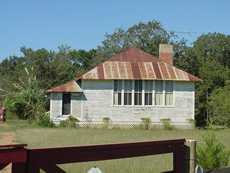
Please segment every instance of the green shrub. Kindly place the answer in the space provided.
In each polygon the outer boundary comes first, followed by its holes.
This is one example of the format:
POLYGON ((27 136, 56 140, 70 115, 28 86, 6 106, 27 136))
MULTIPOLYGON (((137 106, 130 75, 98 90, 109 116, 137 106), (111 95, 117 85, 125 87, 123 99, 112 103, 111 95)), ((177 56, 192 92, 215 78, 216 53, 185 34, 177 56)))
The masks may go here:
POLYGON ((227 81, 224 87, 220 87, 214 90, 208 98, 208 102, 207 102, 209 113, 209 117, 208 122, 209 120, 209 126, 211 126, 215 128, 219 128, 230 127, 230 108, 229 110, 230 104, 230 83, 228 82, 227 81))
POLYGON ((108 128, 110 123, 110 118, 109 117, 105 117, 101 120, 103 121, 103 128, 108 128))
POLYGON ((43 115, 39 116, 38 121, 37 119, 37 124, 42 127, 55 127, 55 124, 50 120, 50 116, 49 112, 45 113, 43 115))
POLYGON ((164 129, 167 130, 172 130, 175 128, 173 127, 175 126, 171 125, 171 120, 169 119, 162 119, 160 120, 162 124, 164 129))
POLYGON ((75 128, 76 127, 76 123, 80 121, 76 118, 72 116, 69 116, 68 119, 64 120, 60 122, 59 127, 71 128, 75 128))
POLYGON ((141 118, 142 121, 141 126, 142 129, 149 130, 151 127, 152 122, 150 118, 141 118))
POLYGON ((36 120, 40 115, 45 113, 45 90, 41 89, 40 88, 38 82, 35 80, 29 79, 26 83, 25 81, 25 86, 20 86, 16 91, 12 92, 5 97, 4 102, 4 107, 6 108, 8 116, 9 115, 16 115, 18 118, 22 119, 26 119, 32 121, 32 120, 36 120))
POLYGON ((205 170, 213 170, 218 168, 223 167, 227 165, 229 161, 230 153, 229 151, 226 151, 225 147, 222 143, 221 144, 213 133, 211 133, 204 136, 203 135, 203 140, 201 145, 198 146, 197 153, 197 158, 198 164, 202 166, 205 170))

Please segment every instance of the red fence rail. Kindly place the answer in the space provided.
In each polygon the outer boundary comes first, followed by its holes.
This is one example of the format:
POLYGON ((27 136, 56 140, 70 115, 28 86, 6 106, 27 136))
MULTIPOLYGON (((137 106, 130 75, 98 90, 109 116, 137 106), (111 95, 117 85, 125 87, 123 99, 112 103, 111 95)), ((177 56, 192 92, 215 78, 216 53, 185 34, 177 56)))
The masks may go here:
POLYGON ((179 139, 175 140, 153 141, 144 142, 128 143, 114 144, 98 145, 84 146, 68 147, 54 148, 32 149, 25 149, 23 146, 25 145, 18 146, 18 145, 12 148, 0 149, 0 170, 8 163, 12 162, 12 173, 39 173, 40 169, 41 169, 47 173, 64 173, 66 172, 56 165, 59 164, 72 163, 83 162, 96 161, 118 159, 136 157, 152 155, 169 153, 173 153, 173 170, 169 172, 178 173, 185 173, 186 167, 186 152, 185 139, 179 139), (4 160, 3 157, 9 158, 4 160))

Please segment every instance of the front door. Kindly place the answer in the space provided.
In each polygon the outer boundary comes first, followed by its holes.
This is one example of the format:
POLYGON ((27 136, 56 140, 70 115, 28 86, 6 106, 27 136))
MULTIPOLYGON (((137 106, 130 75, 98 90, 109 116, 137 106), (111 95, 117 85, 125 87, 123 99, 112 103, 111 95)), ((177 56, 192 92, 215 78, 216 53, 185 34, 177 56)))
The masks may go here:
POLYGON ((62 106, 62 115, 70 115, 71 114, 70 110, 72 109, 70 109, 71 103, 71 94, 69 93, 63 93, 62 106))

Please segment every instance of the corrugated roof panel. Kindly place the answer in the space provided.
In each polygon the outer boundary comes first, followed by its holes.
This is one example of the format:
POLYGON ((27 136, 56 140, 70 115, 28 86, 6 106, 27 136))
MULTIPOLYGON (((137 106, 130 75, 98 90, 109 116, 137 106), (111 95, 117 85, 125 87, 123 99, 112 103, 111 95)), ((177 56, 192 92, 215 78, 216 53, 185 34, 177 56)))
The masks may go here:
POLYGON ((97 71, 97 67, 94 68, 87 73, 86 73, 82 76, 85 76, 82 78, 86 78, 91 79, 89 78, 93 79, 97 79, 98 78, 97 71))
POLYGON ((118 67, 120 76, 120 78, 126 79, 127 77, 126 72, 127 74, 125 64, 120 62, 117 62, 118 67))
POLYGON ((156 75, 155 75, 153 67, 151 62, 146 62, 145 64, 144 62, 147 74, 147 78, 150 79, 156 79, 156 75))
POLYGON ((138 64, 139 63, 134 63, 132 62, 131 64, 133 77, 136 79, 141 79, 141 75, 140 70, 138 64))
POLYGON ((154 70, 155 76, 156 74, 156 79, 162 79, 160 71, 157 63, 152 62, 152 66, 154 70))
POLYGON ((169 76, 166 68, 164 64, 165 63, 159 63, 163 77, 163 79, 169 79, 169 76))
POLYGON ((174 70, 171 65, 166 64, 167 68, 168 71, 170 75, 170 79, 175 80, 177 79, 175 74, 174 70))
POLYGON ((48 90, 46 91, 50 93, 57 92, 82 92, 82 90, 79 85, 78 85, 76 81, 72 80, 74 81, 70 81, 62 85, 60 85, 56 87, 52 88, 48 90))
POLYGON ((109 62, 105 62, 107 63, 103 63, 105 64, 103 65, 105 74, 104 77, 105 75, 105 79, 107 79, 111 78, 111 73, 110 69, 109 62))
POLYGON ((145 66, 143 62, 138 62, 138 65, 141 76, 141 79, 147 79, 148 78, 147 73, 145 66))
POLYGON ((116 55, 115 55, 110 59, 99 65, 93 69, 81 76, 76 79, 102 79, 106 80, 115 79, 136 79, 159 80, 170 80, 193 81, 201 81, 201 79, 179 69, 162 61, 157 58, 138 49, 134 48, 130 48, 116 55))
POLYGON ((113 79, 115 79, 119 78, 119 74, 118 70, 120 69, 117 68, 117 64, 115 61, 114 63, 110 63, 111 66, 113 79))
POLYGON ((185 72, 181 70, 182 74, 183 72, 184 80, 188 81, 186 80, 189 80, 188 74, 185 72))
POLYGON ((132 64, 128 62, 125 63, 126 72, 126 76, 127 78, 125 79, 134 79, 135 78, 132 67, 132 64))
POLYGON ((97 68, 98 77, 101 79, 104 79, 104 69, 103 64, 99 64, 97 68))

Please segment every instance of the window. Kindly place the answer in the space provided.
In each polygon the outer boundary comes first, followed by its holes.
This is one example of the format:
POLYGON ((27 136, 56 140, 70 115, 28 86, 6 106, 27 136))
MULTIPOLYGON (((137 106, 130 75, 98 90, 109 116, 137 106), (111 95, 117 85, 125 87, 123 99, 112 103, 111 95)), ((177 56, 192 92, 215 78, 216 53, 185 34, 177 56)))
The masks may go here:
POLYGON ((163 105, 163 81, 156 81, 155 84, 155 105, 163 105))
POLYGON ((173 81, 168 81, 158 80, 154 81, 152 80, 144 80, 146 81, 138 80, 114 80, 113 102, 114 105, 154 105, 169 106, 174 104, 174 97, 173 92, 174 90, 173 85, 173 81))
POLYGON ((165 105, 173 105, 173 82, 171 81, 166 81, 165 84, 165 105))
POLYGON ((132 105, 132 81, 130 80, 125 80, 124 83, 124 105, 132 105))
POLYGON ((142 81, 140 80, 135 80, 134 87, 135 85, 134 90, 134 104, 137 105, 142 105, 142 81))
POLYGON ((114 89, 113 98, 114 96, 113 101, 114 105, 120 105, 123 103, 121 102, 122 96, 122 80, 114 80, 114 89))
POLYGON ((65 115, 69 115, 70 113, 70 109, 71 95, 70 93, 63 93, 62 106, 62 114, 65 115))
POLYGON ((153 98, 152 100, 153 96, 152 94, 153 88, 153 81, 149 80, 151 81, 145 81, 145 97, 144 95, 145 99, 145 105, 152 105, 153 103, 153 98))

